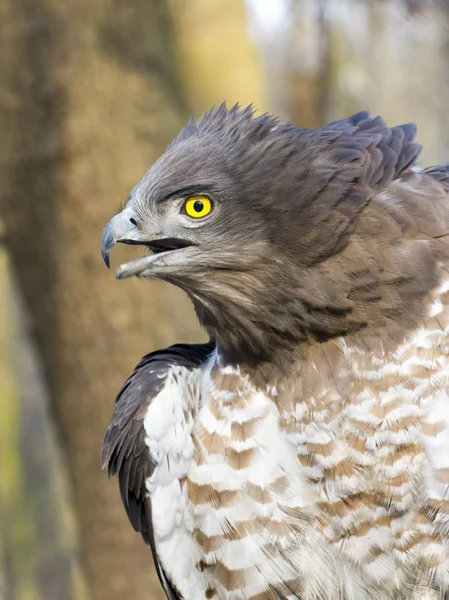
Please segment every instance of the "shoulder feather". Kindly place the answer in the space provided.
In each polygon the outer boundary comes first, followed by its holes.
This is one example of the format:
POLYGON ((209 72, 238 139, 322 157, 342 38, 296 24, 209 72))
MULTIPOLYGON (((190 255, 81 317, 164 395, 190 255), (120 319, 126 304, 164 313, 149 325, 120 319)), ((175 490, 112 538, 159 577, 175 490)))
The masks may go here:
POLYGON ((145 442, 144 419, 149 406, 163 388, 168 374, 173 366, 180 366, 190 369, 198 368, 207 358, 214 348, 214 343, 210 342, 206 344, 178 344, 149 354, 143 357, 118 394, 112 419, 104 439, 101 455, 102 468, 107 468, 109 476, 117 475, 122 500, 129 519, 135 530, 140 533, 147 544, 151 547, 157 572, 168 598, 172 600, 178 596, 168 581, 159 564, 157 558, 152 527, 151 508, 151 500, 148 496, 145 484, 146 479, 150 477, 156 465, 152 461, 145 442))

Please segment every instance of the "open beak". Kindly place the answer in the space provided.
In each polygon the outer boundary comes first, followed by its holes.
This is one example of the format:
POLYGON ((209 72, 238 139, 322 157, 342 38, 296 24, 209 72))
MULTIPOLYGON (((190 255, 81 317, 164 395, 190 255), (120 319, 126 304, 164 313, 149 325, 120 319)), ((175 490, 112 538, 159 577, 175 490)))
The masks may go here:
POLYGON ((187 247, 193 245, 189 241, 177 238, 148 239, 148 236, 141 233, 134 224, 131 219, 128 209, 124 209, 123 211, 114 217, 106 226, 103 232, 101 243, 101 253, 106 266, 110 268, 110 252, 117 242, 127 244, 144 246, 152 250, 152 255, 133 260, 121 266, 116 273, 116 278, 123 278, 135 275, 141 275, 143 271, 147 270, 151 263, 154 263, 157 256, 161 258, 165 255, 172 253, 172 251, 187 247))

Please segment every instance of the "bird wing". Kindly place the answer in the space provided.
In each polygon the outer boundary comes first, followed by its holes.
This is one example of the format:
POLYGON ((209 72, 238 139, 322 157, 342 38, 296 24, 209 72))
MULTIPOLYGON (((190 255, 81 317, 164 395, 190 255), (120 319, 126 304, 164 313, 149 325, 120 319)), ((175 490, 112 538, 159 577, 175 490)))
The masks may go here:
POLYGON ((166 576, 158 559, 153 532, 151 499, 146 488, 146 480, 153 474, 156 464, 151 458, 148 447, 145 442, 144 419, 151 404, 164 389, 165 381, 174 367, 183 367, 190 370, 200 367, 214 348, 214 343, 194 345, 179 344, 149 354, 143 357, 118 394, 112 419, 104 439, 101 456, 102 467, 108 469, 109 476, 116 475, 118 479, 121 497, 130 522, 136 531, 141 533, 144 540, 151 548, 156 569, 159 579, 169 600, 176 600, 181 597, 166 576))

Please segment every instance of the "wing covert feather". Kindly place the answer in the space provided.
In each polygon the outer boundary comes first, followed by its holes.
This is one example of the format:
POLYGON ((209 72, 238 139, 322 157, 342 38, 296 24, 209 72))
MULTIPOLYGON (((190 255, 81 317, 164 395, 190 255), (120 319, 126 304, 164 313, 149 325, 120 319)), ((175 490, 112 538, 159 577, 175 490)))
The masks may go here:
POLYGON ((175 600, 181 596, 168 580, 158 560, 152 527, 151 500, 146 490, 145 481, 150 477, 156 465, 151 459, 145 440, 144 419, 150 404, 162 390, 171 368, 177 366, 193 369, 198 368, 207 358, 214 348, 214 343, 190 345, 186 344, 177 344, 163 350, 153 352, 143 357, 123 386, 116 399, 115 407, 111 422, 104 438, 101 455, 102 468, 107 468, 109 476, 117 475, 122 500, 129 519, 136 532, 140 532, 144 540, 151 548, 158 576, 169 600, 175 600))

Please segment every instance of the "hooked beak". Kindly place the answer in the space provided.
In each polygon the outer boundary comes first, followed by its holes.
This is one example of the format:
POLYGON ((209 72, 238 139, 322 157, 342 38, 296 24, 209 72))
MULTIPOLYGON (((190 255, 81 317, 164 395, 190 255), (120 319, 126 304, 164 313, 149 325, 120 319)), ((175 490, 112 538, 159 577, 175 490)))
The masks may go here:
POLYGON ((104 229, 101 242, 101 251, 102 257, 107 267, 110 268, 110 252, 117 242, 132 244, 143 244, 148 240, 140 233, 132 221, 128 209, 124 209, 124 210, 111 219, 104 229))
POLYGON ((117 242, 128 244, 146 246, 152 250, 152 255, 136 259, 120 266, 116 274, 116 278, 123 278, 141 274, 151 263, 155 263, 156 257, 162 257, 171 253, 175 250, 192 246, 191 242, 186 240, 175 238, 148 239, 148 236, 141 233, 133 222, 131 214, 128 209, 124 209, 123 211, 111 219, 104 229, 101 242, 101 253, 106 266, 110 268, 110 252, 117 242))

